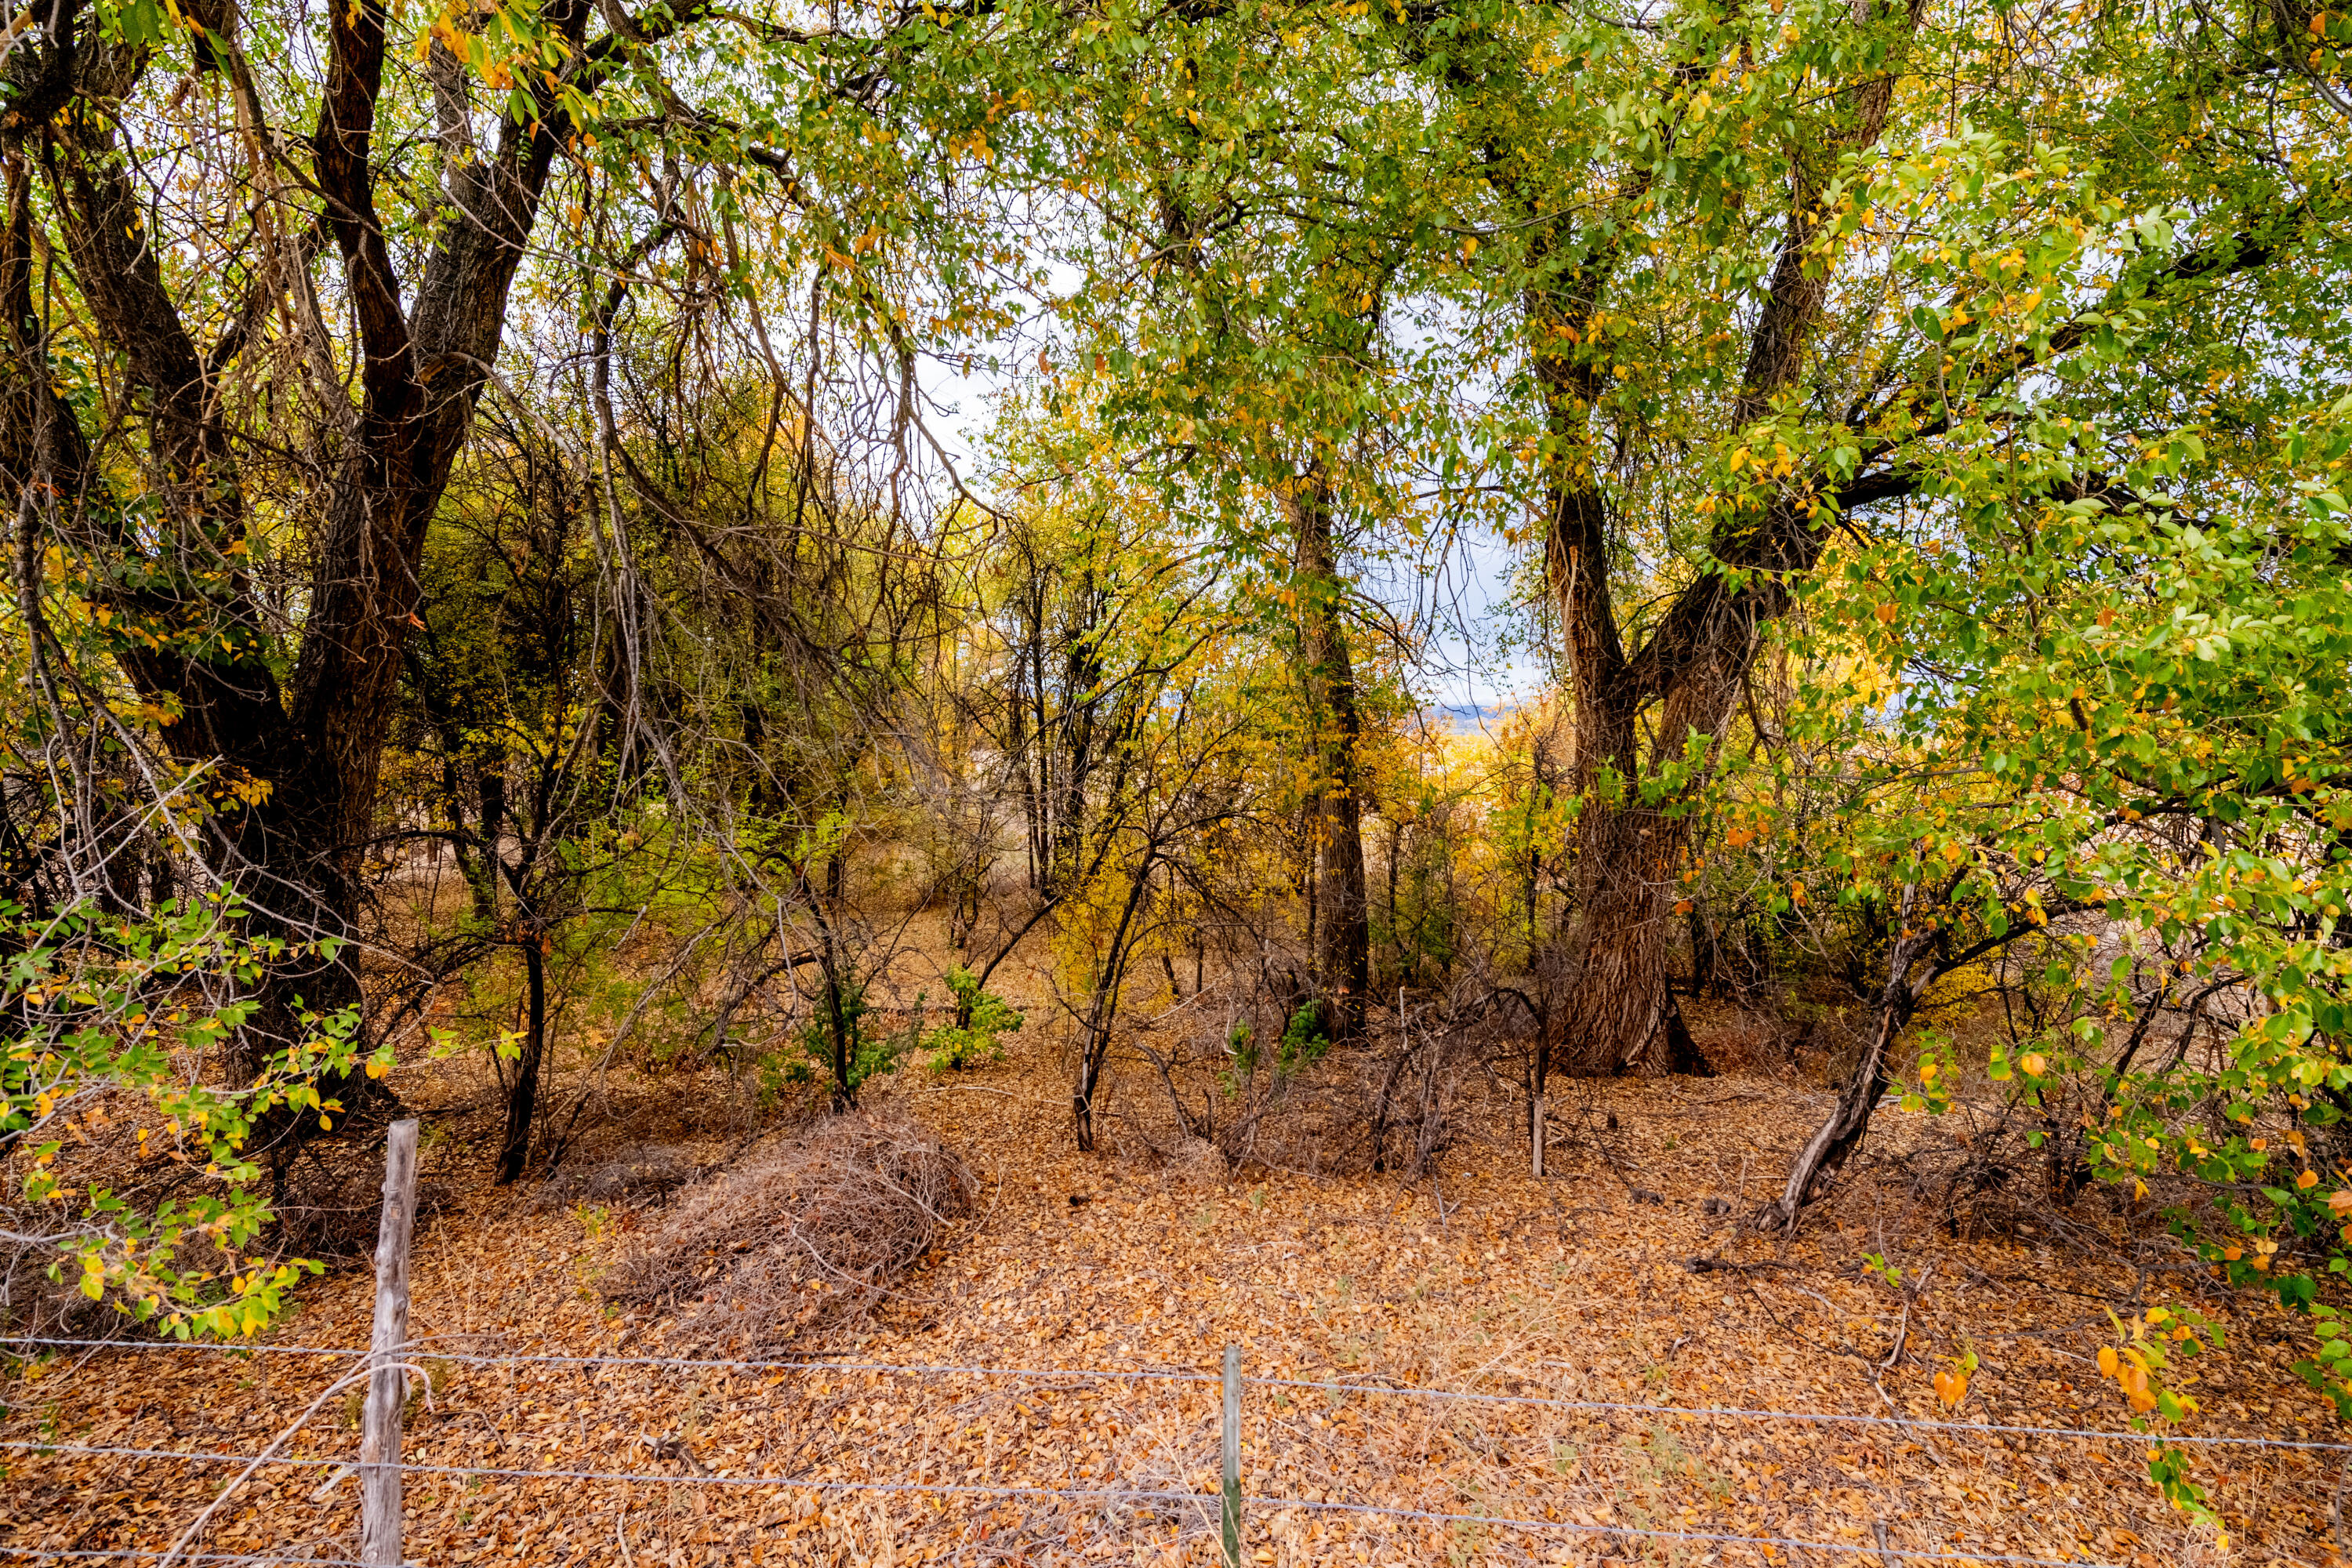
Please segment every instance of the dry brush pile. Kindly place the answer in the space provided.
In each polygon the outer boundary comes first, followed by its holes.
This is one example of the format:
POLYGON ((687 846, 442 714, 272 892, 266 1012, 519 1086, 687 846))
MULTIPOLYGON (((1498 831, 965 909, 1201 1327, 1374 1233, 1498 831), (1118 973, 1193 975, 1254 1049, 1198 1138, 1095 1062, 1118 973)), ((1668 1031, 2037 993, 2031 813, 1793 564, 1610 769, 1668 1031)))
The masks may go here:
POLYGON ((772 1138, 720 1174, 688 1190, 615 1270, 610 1288, 617 1300, 676 1311, 686 1342, 747 1352, 775 1349, 812 1328, 838 1326, 870 1311, 896 1280, 973 1208, 980 1184, 969 1166, 919 1123, 896 1110, 869 1110, 826 1120, 803 1135, 772 1138))

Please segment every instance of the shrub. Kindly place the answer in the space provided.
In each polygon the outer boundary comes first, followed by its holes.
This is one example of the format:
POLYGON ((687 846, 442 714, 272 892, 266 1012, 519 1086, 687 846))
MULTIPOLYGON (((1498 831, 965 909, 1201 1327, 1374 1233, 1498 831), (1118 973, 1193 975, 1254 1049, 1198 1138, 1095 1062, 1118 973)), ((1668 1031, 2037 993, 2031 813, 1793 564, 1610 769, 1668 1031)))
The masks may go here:
POLYGON ((919 1023, 882 1036, 870 1031, 867 1021, 871 1015, 864 981, 844 979, 823 994, 814 1014, 794 1037, 793 1048, 763 1057, 759 1064, 762 1102, 772 1106, 783 1100, 789 1089, 822 1084, 830 1089, 837 1110, 854 1104, 857 1091, 870 1078, 891 1071, 919 1034, 919 1023))
POLYGON ((1319 1059, 1328 1050, 1330 1043, 1324 1023, 1325 1005, 1319 1000, 1302 1005, 1289 1016, 1277 1053, 1276 1072, 1286 1074, 1319 1059))
POLYGON ((933 1072, 965 1069, 1001 1059, 1003 1053, 1000 1037, 1020 1031, 1026 1018, 1001 998, 983 991, 979 979, 959 965, 946 976, 956 1003, 957 1021, 924 1034, 922 1046, 930 1053, 927 1064, 933 1072))
POLYGON ((247 931, 241 900, 224 895, 165 902, 148 919, 112 915, 86 903, 43 920, 13 904, 0 904, 0 1015, 10 1020, 0 1037, 0 1158, 19 1184, 9 1205, 25 1246, 47 1252, 47 1275, 93 1302, 110 1302, 138 1321, 174 1335, 251 1333, 280 1311, 287 1289, 318 1263, 257 1257, 257 1237, 275 1217, 250 1146, 299 1116, 331 1127, 343 1109, 323 1088, 359 1069, 378 1077, 392 1064, 383 1045, 362 1061, 356 1013, 297 1014, 299 1036, 268 1056, 248 1083, 216 1084, 203 1068, 253 1023, 252 992, 268 966, 300 950, 331 960, 335 944, 324 939, 303 949, 247 931), (185 1172, 184 1181, 158 1198, 111 1189, 89 1131, 114 1122, 136 1128, 134 1163, 161 1157, 185 1172))

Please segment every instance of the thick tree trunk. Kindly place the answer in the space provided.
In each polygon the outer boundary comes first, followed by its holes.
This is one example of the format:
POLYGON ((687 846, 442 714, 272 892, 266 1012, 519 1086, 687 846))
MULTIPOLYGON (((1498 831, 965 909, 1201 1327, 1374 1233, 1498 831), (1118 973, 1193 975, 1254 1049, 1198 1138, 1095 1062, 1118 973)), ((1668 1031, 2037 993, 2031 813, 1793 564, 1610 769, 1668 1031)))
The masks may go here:
MULTIPOLYGON (((1575 787, 1583 803, 1575 847, 1579 904, 1547 1043, 1564 1071, 1605 1074, 1631 1065, 1664 1071, 1674 1064, 1667 979, 1668 931, 1688 830, 1671 806, 1690 797, 1696 782, 1653 804, 1641 792, 1698 736, 1707 749, 1719 742, 1765 625, 1787 610, 1790 578, 1813 567, 1832 514, 1792 490, 1716 514, 1706 553, 1737 573, 1703 570, 1674 598, 1640 647, 1627 651, 1615 618, 1612 577, 1616 542, 1601 476, 1608 460, 1593 422, 1613 371, 1593 326, 1620 257, 1613 241, 1580 252, 1549 229, 1534 230, 1526 310, 1549 437, 1547 570, 1562 626, 1575 701, 1575 787), (1654 732, 1645 749, 1636 721, 1655 710, 1654 732)), ((1843 125, 1793 160, 1776 261, 1750 338, 1742 381, 1726 411, 1727 428, 1740 431, 1769 416, 1776 400, 1798 384, 1832 279, 1819 248, 1820 195, 1841 154, 1878 140, 1896 79, 1890 68, 1846 91, 1843 125)), ((1630 207, 1648 195, 1649 175, 1633 175, 1620 197, 1630 207)), ((1906 32, 1917 21, 1916 0, 1889 0, 1910 7, 1885 15, 1906 32)), ((1517 194, 1538 209, 1541 196, 1517 194)))
POLYGON ((1606 1076, 1654 1055, 1664 1024, 1673 872, 1682 845, 1678 826, 1646 809, 1605 805, 1589 796, 1577 833, 1575 885, 1579 902, 1570 935, 1573 965, 1568 992, 1551 1009, 1550 1068, 1574 1076, 1606 1076))
POLYGON ((1336 1042, 1357 1033, 1369 987, 1369 904, 1361 829, 1360 726, 1350 652, 1341 617, 1328 481, 1319 464, 1310 467, 1285 497, 1295 541, 1298 581, 1301 676, 1307 699, 1318 796, 1314 812, 1315 896, 1314 981, 1327 1009, 1326 1030, 1336 1042))
MULTIPOLYGON (((315 230, 286 210, 256 216, 257 282, 251 299, 210 351, 199 352, 160 265, 162 252, 113 128, 150 56, 107 39, 79 5, 61 5, 38 39, 10 58, 14 99, 0 125, 11 190, 7 330, 26 365, 45 359, 31 301, 28 182, 37 165, 82 299, 91 335, 120 357, 161 483, 154 539, 129 539, 70 415, 39 384, 6 410, 0 447, 21 490, 47 496, 47 527, 91 563, 118 617, 149 616, 162 641, 122 639, 117 660, 140 695, 177 715, 159 731, 172 755, 267 789, 209 824, 216 872, 242 891, 264 931, 291 939, 291 958, 262 982, 257 1013, 232 1047, 232 1070, 248 1077, 297 1036, 303 1015, 356 1005, 361 995, 353 935, 390 706, 419 597, 416 566, 503 331, 507 299, 565 121, 551 88, 529 113, 500 124, 498 144, 444 171, 456 216, 440 224, 408 306, 375 202, 376 126, 388 26, 382 0, 356 0, 325 14, 329 54, 311 142, 323 229, 339 254, 356 349, 356 400, 329 369, 314 390, 335 433, 332 473, 315 511, 316 569, 289 677, 266 615, 242 574, 215 568, 243 554, 246 507, 219 381, 286 299, 310 300, 315 230), (333 959, 303 946, 319 936, 345 943, 333 959), (127 558, 143 563, 135 575, 114 571, 127 558)), ((545 19, 578 56, 591 9, 583 0, 553 0, 545 19)), ((251 76, 232 37, 222 40, 238 91, 251 94, 251 76)), ((315 320, 293 329, 308 349, 323 351, 315 320)))
MULTIPOLYGON (((1576 909, 1570 990, 1555 1012, 1561 1068, 1575 1074, 1605 1074, 1630 1068, 1647 1072, 1705 1071, 1668 993, 1669 962, 1692 821, 1675 808, 1675 797, 1654 805, 1642 799, 1622 665, 1615 689, 1601 683, 1588 701, 1580 678, 1578 786, 1583 801, 1575 838, 1576 909), (1594 749, 1586 752, 1584 713, 1597 710, 1601 719, 1590 726, 1594 749)), ((1707 753, 1719 742, 1758 637, 1758 613, 1752 605, 1729 606, 1700 635, 1685 639, 1661 708, 1650 766, 1678 757, 1696 737, 1707 753)))

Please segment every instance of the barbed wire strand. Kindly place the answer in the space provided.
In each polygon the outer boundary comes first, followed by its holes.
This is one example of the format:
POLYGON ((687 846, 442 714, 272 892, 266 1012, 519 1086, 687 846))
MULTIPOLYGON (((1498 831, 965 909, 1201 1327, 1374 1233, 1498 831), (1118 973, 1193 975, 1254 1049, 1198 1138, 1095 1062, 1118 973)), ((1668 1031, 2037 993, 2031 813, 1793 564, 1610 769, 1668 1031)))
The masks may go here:
MULTIPOLYGON (((940 1364, 709 1359, 649 1356, 541 1354, 520 1352, 492 1355, 428 1349, 426 1340, 402 1346, 402 1353, 420 1358, 481 1365, 520 1364, 617 1365, 697 1370, 864 1372, 906 1374, 959 1374, 1016 1378, 1122 1379, 1218 1384, 1222 1379, 1215 1373, 1172 1371, 1084 1368, 1037 1368, 940 1364)), ((163 1351, 176 1350, 361 1357, 373 1353, 370 1350, 312 1346, 135 1341, 126 1342, 18 1339, 0 1341, 0 1345, 27 1345, 61 1348, 163 1351)))
POLYGON ((1245 1376, 1244 1382, 1265 1386, 1324 1390, 1353 1394, 1382 1394, 1460 1402, 1546 1406, 1568 1410, 1634 1414, 1651 1416, 1756 1418, 1824 1425, 1849 1425, 1942 1432, 2067 1437, 2148 1444, 2177 1444, 2352 1453, 2352 1443, 2237 1436, 2163 1435, 2109 1429, 2030 1426, 1895 1416, 1797 1412, 1737 1407, 1701 1406, 1683 1407, 1425 1389, 1410 1386, 1245 1376))
MULTIPOLYGON (((251 1554, 209 1552, 182 1553, 178 1561, 194 1563, 262 1563, 281 1568, 371 1568, 356 1559, 310 1557, 300 1555, 298 1549, 289 1549, 276 1552, 251 1554)), ((51 1548, 0 1544, 0 1554, 61 1560, 114 1560, 160 1558, 165 1553, 165 1548, 126 1549, 51 1548)))
MULTIPOLYGON (((1244 1382, 1260 1386, 1387 1394, 1456 1402, 1539 1406, 1569 1410, 1681 1418, 1719 1417, 1999 1436, 2040 1436, 2116 1442, 2352 1453, 2352 1443, 2227 1435, 2154 1434, 2123 1430, 1959 1422, 1942 1419, 1720 1406, 1675 1406, 1490 1394, 1395 1385, 1247 1375, 1244 1382)), ((1216 1384, 1216 1374, 1171 1371, 871 1363, 763 1361, 641 1356, 512 1353, 494 1355, 426 1350, 421 1341, 403 1350, 415 1357, 478 1365, 530 1364, 641 1366, 697 1370, 853 1372, 908 1375, 955 1374, 1012 1378, 1154 1381, 1216 1384)), ((370 1351, 332 1347, 168 1342, 119 1342, 21 1338, 0 1343, 67 1349, 158 1351, 173 1350, 360 1357, 370 1351)))
MULTIPOLYGON (((405 1473, 492 1477, 502 1479, 782 1488, 801 1490, 942 1496, 1044 1497, 1107 1501, 1177 1501, 1208 1508, 1219 1502, 1218 1494, 1127 1489, 1063 1489, 963 1483, 887 1483, 788 1477, 733 1477, 716 1474, 676 1474, 420 1464, 403 1461, 398 1468, 405 1473)), ((1404 1519, 1529 1531, 1883 1555, 1878 1546, 1785 1537, 1688 1531, 1398 1508, 1378 1505, 1246 1496, 1242 1501, 1250 1510, 1275 1512, 1303 1510, 1404 1519)), ((0 1443, 0 1448, 113 1458, 250 1464, 249 1456, 12 1441, 0 1443)), ((2024 1568, 2114 1568, 2087 1559, 2049 1559, 2024 1555, 1887 1548, 1893 1556, 1927 1561, 2001 1563, 2024 1568)), ((340 1466, 347 1462, 331 1458, 282 1457, 268 1461, 283 1465, 340 1466)))

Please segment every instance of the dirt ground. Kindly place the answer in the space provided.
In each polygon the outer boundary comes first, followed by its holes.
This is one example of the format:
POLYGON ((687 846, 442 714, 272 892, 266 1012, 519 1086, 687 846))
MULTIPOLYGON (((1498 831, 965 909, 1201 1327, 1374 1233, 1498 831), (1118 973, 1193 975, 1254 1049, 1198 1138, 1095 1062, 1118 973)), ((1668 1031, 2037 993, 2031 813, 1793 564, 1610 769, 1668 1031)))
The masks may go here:
MULTIPOLYGON (((1014 1037, 1003 1063, 939 1080, 909 1069, 871 1093, 933 1128, 982 1177, 981 1203, 869 1320, 796 1348, 800 1366, 683 1367, 671 1319, 613 1303, 603 1281, 659 1215, 649 1188, 488 1184, 496 1121, 488 1095, 450 1065, 401 1069, 394 1086, 425 1118, 425 1182, 438 1202, 416 1237, 413 1324, 430 1373, 406 1426, 407 1558, 425 1563, 1207 1563, 1216 1561, 1217 1361, 1234 1343, 1252 1379, 1244 1405, 1244 1556, 1256 1563, 1812 1563, 1891 1568, 1954 1557, 2131 1564, 2336 1564, 2349 1450, 2207 1445, 2192 1462, 2231 1529, 2226 1545, 2169 1509, 2146 1478, 2147 1440, 1984 1431, 1982 1426, 2123 1430, 2128 1413, 2094 1364, 2109 1317, 2211 1289, 2174 1259, 2149 1217, 2098 1199, 2063 1248, 2026 1216, 2004 1233, 1952 1236, 1903 1158, 1920 1121, 1889 1115, 1864 1159, 1792 1243, 1741 1233, 1830 1100, 1820 1089, 1770 1078, 1598 1082, 1562 1094, 1549 1175, 1527 1173, 1521 1102, 1496 1083, 1469 1091, 1433 1181, 1161 1160, 1145 1080, 1130 1073, 1123 1147, 1080 1155, 1068 1132, 1067 1077, 1044 1032, 1014 1037), (1956 1409, 1939 1401, 1930 1379, 1969 1351, 1980 1363, 1956 1409)), ((296 1429, 208 1520, 191 1551, 290 1562, 349 1559, 356 1547, 356 1394, 314 1399, 353 1363, 287 1349, 366 1344, 372 1277, 351 1265, 306 1288, 299 1310, 250 1349, 58 1352, 2 1382, 0 1542, 19 1561, 159 1551, 288 1426, 296 1429)), ((2199 1362, 2192 1435, 2335 1445, 2352 1437, 2289 1371, 2301 1333, 2283 1313, 2227 1300, 2228 1345, 2199 1362)), ((719 1074, 618 1080, 577 1170, 655 1141, 688 1164, 719 1164, 742 1143, 719 1074)))

